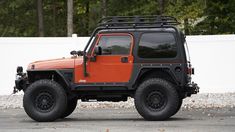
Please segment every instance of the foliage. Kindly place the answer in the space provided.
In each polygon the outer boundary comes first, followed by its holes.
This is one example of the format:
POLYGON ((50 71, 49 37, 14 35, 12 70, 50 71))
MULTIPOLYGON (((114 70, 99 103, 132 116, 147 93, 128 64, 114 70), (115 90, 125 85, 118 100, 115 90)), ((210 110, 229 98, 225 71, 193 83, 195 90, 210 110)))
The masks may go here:
POLYGON ((29 0, 13 0, 9 1, 5 0, 0 2, 0 36, 34 36, 36 35, 37 27, 37 22, 36 15, 35 4, 33 1, 29 0))
POLYGON ((194 34, 234 34, 235 32, 235 1, 233 0, 209 0, 208 2, 207 0, 205 11, 204 9, 204 14, 203 14, 205 18, 204 20, 197 24, 196 28, 194 30, 194 34))
POLYGON ((190 34, 194 29, 195 24, 201 19, 202 19, 203 15, 203 10, 205 9, 205 5, 204 0, 169 0, 168 2, 166 14, 172 16, 176 17, 178 21, 179 21, 184 25, 181 25, 181 28, 185 30, 188 30, 186 34, 190 34))
MULTIPOLYGON (((103 7, 102 2, 105 0, 74 0, 74 33, 76 33, 80 36, 88 36, 96 26, 97 22, 104 14, 101 9, 106 8, 107 12, 106 13, 109 16, 113 16, 117 15, 121 16, 134 15, 156 15, 161 13, 160 9, 163 9, 163 14, 176 17, 181 23, 180 27, 184 30, 186 34, 230 34, 235 32, 235 0, 164 0, 164 8, 160 8, 159 0, 106 0, 107 6, 103 7)), ((0 36, 38 36, 37 19, 37 8, 36 1, 32 0, 0 0, 0 36)), ((66 12, 67 8, 66 1, 54 0, 43 0, 43 8, 44 28, 45 36, 66 36, 67 28, 66 20, 67 14, 66 12)))

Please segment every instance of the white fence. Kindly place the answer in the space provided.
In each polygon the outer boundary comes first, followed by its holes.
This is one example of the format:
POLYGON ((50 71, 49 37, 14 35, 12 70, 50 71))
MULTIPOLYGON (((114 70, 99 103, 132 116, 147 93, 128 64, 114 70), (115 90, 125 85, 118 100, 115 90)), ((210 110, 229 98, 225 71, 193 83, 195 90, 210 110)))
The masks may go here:
MULTIPOLYGON (((193 80, 201 87, 200 91, 206 93, 214 93, 235 92, 235 80, 233 76, 235 73, 235 59, 232 57, 235 57, 235 35, 211 35, 209 36, 187 36, 187 40, 189 47, 191 58, 192 63, 195 68, 195 74, 193 80)), ((24 66, 24 70, 30 62, 38 60, 57 58, 64 57, 68 57, 71 50, 82 50, 89 38, 87 37, 80 37, 78 38, 0 38, 0 95, 9 94, 12 92, 14 84, 16 69, 18 65, 24 66)))

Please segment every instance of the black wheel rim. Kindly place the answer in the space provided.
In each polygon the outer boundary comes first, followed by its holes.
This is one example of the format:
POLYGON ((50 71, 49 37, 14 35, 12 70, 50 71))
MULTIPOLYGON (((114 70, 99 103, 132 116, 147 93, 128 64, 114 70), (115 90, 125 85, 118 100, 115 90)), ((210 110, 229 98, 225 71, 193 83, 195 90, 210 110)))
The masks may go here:
POLYGON ((37 109, 41 112, 48 112, 52 110, 54 106, 55 102, 53 94, 49 93, 51 92, 43 91, 36 95, 35 101, 35 105, 37 109))
POLYGON ((162 110, 165 106, 167 102, 167 99, 163 91, 157 91, 153 90, 155 91, 149 91, 151 92, 147 93, 146 98, 146 104, 150 110, 157 111, 158 111, 162 110))

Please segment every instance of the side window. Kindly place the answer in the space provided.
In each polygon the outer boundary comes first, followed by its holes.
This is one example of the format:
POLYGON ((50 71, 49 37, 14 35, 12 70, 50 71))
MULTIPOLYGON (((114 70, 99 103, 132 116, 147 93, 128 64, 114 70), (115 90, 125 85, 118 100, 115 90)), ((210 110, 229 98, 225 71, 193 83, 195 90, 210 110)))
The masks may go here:
POLYGON ((102 55, 128 55, 130 52, 131 41, 131 37, 127 35, 126 36, 122 35, 124 36, 104 36, 106 35, 102 36, 101 37, 99 41, 98 46, 100 46, 102 50, 102 55))
POLYGON ((138 52, 138 56, 142 58, 172 58, 176 57, 177 53, 177 49, 176 42, 174 35, 171 33, 144 33, 141 37, 139 44, 138 52))

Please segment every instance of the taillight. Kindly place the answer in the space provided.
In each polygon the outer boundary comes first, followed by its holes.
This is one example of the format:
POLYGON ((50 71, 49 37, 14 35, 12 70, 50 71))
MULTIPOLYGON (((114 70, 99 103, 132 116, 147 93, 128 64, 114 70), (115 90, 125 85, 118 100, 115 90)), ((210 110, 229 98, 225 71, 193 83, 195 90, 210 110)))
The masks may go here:
POLYGON ((190 67, 188 67, 187 70, 187 74, 192 75, 194 74, 194 68, 190 67))

